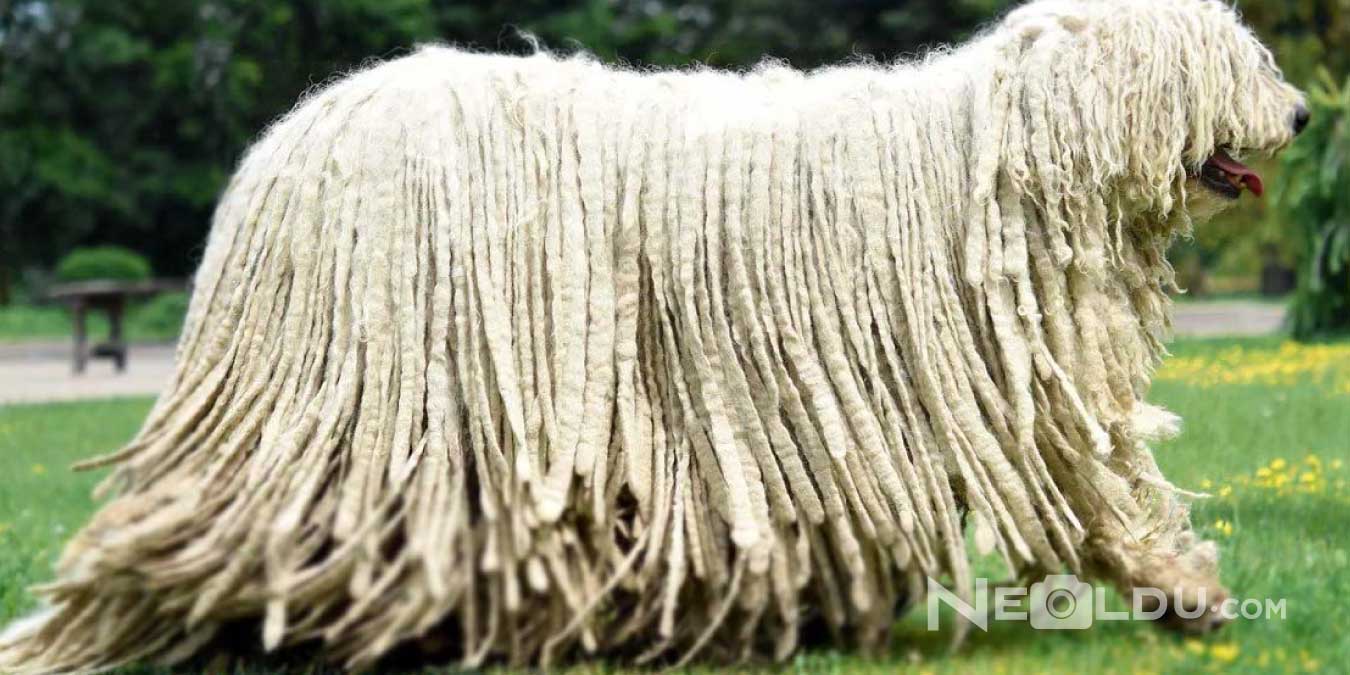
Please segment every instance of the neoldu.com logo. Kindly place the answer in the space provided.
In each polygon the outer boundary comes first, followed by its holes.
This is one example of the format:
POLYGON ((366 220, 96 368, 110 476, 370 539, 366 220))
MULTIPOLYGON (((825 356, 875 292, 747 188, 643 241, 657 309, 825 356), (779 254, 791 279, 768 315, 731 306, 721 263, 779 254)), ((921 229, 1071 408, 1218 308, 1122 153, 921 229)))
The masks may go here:
MULTIPOLYGON (((1156 620, 1170 612, 1182 620, 1197 619, 1211 609, 1203 589, 1199 590, 1195 607, 1171 606, 1172 598, 1182 596, 1179 588, 1170 593, 1162 589, 1143 587, 1132 589, 1129 610, 1109 610, 1107 603, 1107 589, 1094 587, 1072 575, 1051 575, 1028 587, 996 586, 991 594, 988 579, 976 579, 973 606, 934 580, 928 578, 928 630, 940 630, 940 607, 945 604, 970 623, 987 632, 991 617, 994 621, 1026 621, 1037 630, 1079 630, 1088 628, 1096 621, 1156 620)), ((1223 619, 1284 619, 1286 612, 1285 599, 1267 600, 1226 598, 1213 610, 1223 619)))

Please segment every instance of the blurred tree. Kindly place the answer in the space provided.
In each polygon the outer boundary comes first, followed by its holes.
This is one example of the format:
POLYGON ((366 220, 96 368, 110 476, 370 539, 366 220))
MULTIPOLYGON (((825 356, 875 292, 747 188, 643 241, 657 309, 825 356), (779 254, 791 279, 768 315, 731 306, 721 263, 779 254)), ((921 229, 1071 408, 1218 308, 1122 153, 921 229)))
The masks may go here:
POLYGON ((423 0, 348 0, 275 3, 262 0, 208 0, 200 2, 163 2, 156 0, 18 0, 0 5, 0 200, 0 276, 10 279, 18 266, 49 263, 63 251, 83 243, 121 243, 148 254, 163 273, 184 274, 194 266, 214 201, 244 146, 268 121, 289 108, 297 96, 314 83, 367 57, 434 36, 432 14, 423 0))
POLYGON ((508 4, 481 0, 467 3, 436 3, 439 30, 447 41, 496 49, 529 51, 529 42, 518 38, 521 31, 536 36, 545 47, 557 50, 582 48, 606 60, 646 65, 673 65, 694 62, 727 67, 751 67, 767 57, 783 59, 800 68, 809 68, 855 56, 887 60, 960 39, 1013 3, 1009 0, 832 0, 825 2, 785 2, 781 0, 586 0, 523 0, 508 4))
POLYGON ((607 60, 663 65, 698 61, 721 66, 751 66, 769 54, 805 68, 857 55, 885 59, 961 38, 1008 4, 1007 0, 834 0, 824 3, 765 0, 520 0, 508 4, 492 0, 205 0, 170 2, 159 0, 0 0, 0 279, 0 302, 7 300, 10 282, 24 266, 49 265, 63 252, 77 245, 117 243, 145 252, 162 274, 183 275, 194 267, 217 195, 242 151, 268 122, 286 111, 303 92, 370 59, 395 57, 423 42, 438 40, 485 49, 524 52, 534 49, 525 32, 554 50, 586 49, 607 60))
POLYGON ((1321 67, 1334 74, 1350 72, 1350 52, 1343 47, 1350 42, 1350 3, 1343 0, 1284 0, 1280 2, 1265 0, 1238 0, 1237 5, 1244 18, 1256 31, 1271 49, 1290 81, 1303 86, 1312 86, 1321 67))
POLYGON ((1299 288, 1290 309, 1291 327, 1295 336, 1302 339, 1350 331, 1350 81, 1339 87, 1324 70, 1323 82, 1314 88, 1310 96, 1313 120, 1301 139, 1286 154, 1283 160, 1287 180, 1281 183, 1276 195, 1277 203, 1304 243, 1305 253, 1299 276, 1299 288))

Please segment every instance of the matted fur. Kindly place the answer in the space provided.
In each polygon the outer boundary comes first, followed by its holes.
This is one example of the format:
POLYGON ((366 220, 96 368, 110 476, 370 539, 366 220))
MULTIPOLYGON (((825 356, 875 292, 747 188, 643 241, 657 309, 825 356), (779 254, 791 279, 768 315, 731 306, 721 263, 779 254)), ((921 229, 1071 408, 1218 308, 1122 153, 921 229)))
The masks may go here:
POLYGON ((1066 569, 1114 584, 1216 589, 1214 548, 1193 537, 1182 498, 1159 472, 1145 441, 1176 427, 1175 418, 1143 402, 1168 326, 1166 246, 1188 226, 1194 172, 1217 147, 1271 152, 1290 140, 1289 115, 1300 96, 1283 82, 1269 54, 1221 2, 1094 1, 1032 3, 963 48, 914 63, 836 67, 806 74, 771 65, 749 73, 628 71, 547 55, 511 59, 433 47, 352 76, 316 94, 270 130, 242 162, 218 209, 179 351, 177 373, 136 439, 112 458, 111 500, 69 545, 40 615, 11 628, 0 650, 0 667, 25 673, 93 669, 144 659, 173 663, 212 645, 223 626, 257 620, 268 649, 320 639, 329 658, 366 666, 403 643, 429 635, 469 666, 500 658, 524 664, 595 653, 623 660, 790 655, 804 621, 819 615, 848 642, 884 641, 898 609, 922 595, 926 576, 970 594, 972 557, 995 550, 1019 577, 1066 569))

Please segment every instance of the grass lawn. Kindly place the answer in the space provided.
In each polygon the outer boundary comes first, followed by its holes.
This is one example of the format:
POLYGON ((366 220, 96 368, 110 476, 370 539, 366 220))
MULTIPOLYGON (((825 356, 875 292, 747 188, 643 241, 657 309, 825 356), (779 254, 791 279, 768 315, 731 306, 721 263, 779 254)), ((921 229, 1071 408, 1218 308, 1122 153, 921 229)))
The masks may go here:
MULTIPOLYGON (((1206 639, 1183 639, 1139 623, 1103 622, 1087 631, 1036 631, 1023 624, 994 622, 989 633, 973 632, 961 652, 948 653, 949 634, 927 632, 921 610, 898 624, 892 654, 867 657, 827 651, 800 655, 788 669, 803 672, 860 672, 1003 673, 1342 672, 1350 662, 1350 538, 1344 533, 1350 498, 1346 483, 1350 451, 1350 343, 1300 347, 1269 340, 1183 341, 1159 374, 1151 399, 1185 416, 1187 425, 1182 437, 1156 449, 1166 474, 1181 486, 1216 495, 1195 505, 1194 518, 1199 528, 1221 544, 1225 582, 1239 598, 1285 599, 1285 619, 1238 621, 1206 639)), ((0 407, 0 613, 1 623, 32 606, 24 587, 46 578, 61 544, 94 508, 87 493, 99 474, 70 474, 65 468, 72 460, 110 450, 133 434, 151 401, 131 399, 93 403, 0 407)))
MULTIPOLYGON (((7 342, 66 339, 72 335, 73 327, 70 310, 58 305, 15 304, 10 306, 0 306, 0 342, 7 342)), ((125 315, 126 338, 131 341, 168 341, 177 338, 187 306, 188 294, 179 292, 160 295, 150 300, 131 305, 125 315)), ((100 341, 107 333, 107 321, 103 312, 91 312, 88 319, 88 328, 91 339, 100 341)))

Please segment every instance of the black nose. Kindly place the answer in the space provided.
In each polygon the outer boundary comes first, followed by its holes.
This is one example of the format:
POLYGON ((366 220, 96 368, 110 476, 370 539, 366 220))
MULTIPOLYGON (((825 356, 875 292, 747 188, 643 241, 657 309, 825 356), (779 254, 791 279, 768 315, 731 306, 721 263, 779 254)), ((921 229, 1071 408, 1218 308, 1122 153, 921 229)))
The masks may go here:
POLYGON ((1292 121, 1294 132, 1296 135, 1301 133, 1307 126, 1310 120, 1310 112, 1305 105, 1299 104, 1295 110, 1292 121))

